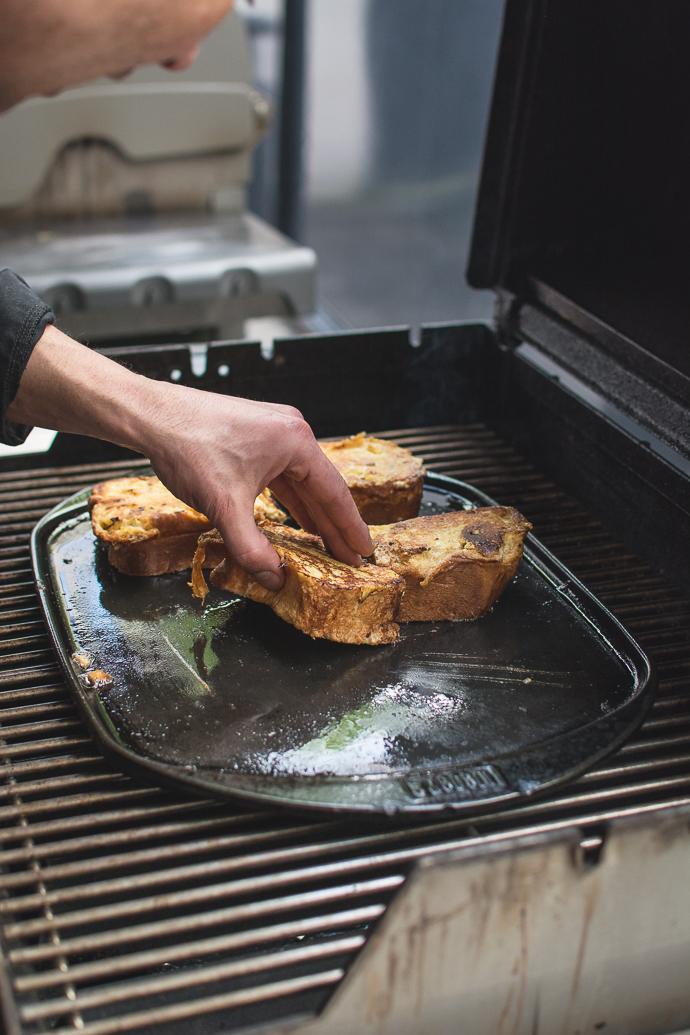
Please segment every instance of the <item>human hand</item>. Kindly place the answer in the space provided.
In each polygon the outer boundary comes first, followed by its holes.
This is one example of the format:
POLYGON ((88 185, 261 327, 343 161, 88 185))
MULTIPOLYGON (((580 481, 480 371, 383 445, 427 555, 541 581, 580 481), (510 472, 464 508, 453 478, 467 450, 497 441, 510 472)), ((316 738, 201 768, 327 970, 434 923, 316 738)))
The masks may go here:
POLYGON ((180 70, 188 66, 194 58, 198 44, 228 14, 234 0, 107 0, 30 0, 3 0, 0 40, 0 112, 34 94, 53 95, 68 87, 105 75, 117 79, 138 66, 159 63, 174 70, 180 70))
POLYGON ((221 532, 231 556, 266 588, 277 591, 283 584, 278 555, 257 527, 253 518, 255 498, 267 485, 303 528, 320 536, 336 558, 352 565, 361 565, 361 555, 369 555, 373 549, 369 533, 356 508, 345 482, 319 447, 308 424, 294 407, 228 397, 164 383, 156 383, 159 395, 154 414, 146 421, 140 447, 149 457, 158 476, 175 495, 207 516, 221 532))
POLYGON ((254 498, 268 485, 304 529, 320 534, 336 558, 355 565, 374 551, 369 533, 342 478, 319 447, 310 428, 296 408, 224 396, 144 378, 76 342, 51 325, 35 347, 20 382, 19 392, 6 413, 10 420, 108 440, 136 449, 149 457, 159 477, 176 496, 205 515, 218 527, 233 558, 267 589, 278 590, 284 582, 278 556, 254 523, 254 498))

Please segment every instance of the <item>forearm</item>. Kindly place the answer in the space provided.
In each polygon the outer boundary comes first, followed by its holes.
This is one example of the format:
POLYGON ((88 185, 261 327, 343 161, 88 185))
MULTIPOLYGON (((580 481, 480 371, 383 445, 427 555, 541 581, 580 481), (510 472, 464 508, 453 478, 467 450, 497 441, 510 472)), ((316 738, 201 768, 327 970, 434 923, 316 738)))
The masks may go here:
POLYGON ((35 347, 24 371, 17 394, 7 411, 7 418, 18 423, 41 426, 75 434, 80 434, 115 442, 140 451, 145 448, 147 433, 154 419, 155 412, 163 403, 162 397, 167 386, 140 376, 71 339, 51 325, 35 347))

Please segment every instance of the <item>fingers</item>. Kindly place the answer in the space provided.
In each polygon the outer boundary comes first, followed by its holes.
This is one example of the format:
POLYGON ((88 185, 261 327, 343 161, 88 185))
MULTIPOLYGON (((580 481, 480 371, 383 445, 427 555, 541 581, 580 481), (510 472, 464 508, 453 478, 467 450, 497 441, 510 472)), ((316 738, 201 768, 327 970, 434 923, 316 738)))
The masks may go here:
POLYGON ((291 483, 286 477, 281 475, 270 483, 269 488, 279 501, 289 512, 295 520, 304 530, 313 534, 319 534, 318 527, 312 518, 307 508, 291 483))
POLYGON ((321 507, 306 494, 304 499, 300 496, 301 486, 293 486, 287 478, 282 476, 273 482, 269 487, 283 505, 288 509, 291 515, 305 531, 320 536, 328 550, 338 559, 353 566, 360 566, 362 562, 360 554, 350 548, 334 524, 327 516, 321 507))
POLYGON ((162 67, 170 71, 182 71, 191 66, 198 55, 201 46, 197 44, 186 51, 180 54, 161 62, 162 67))
MULTIPOLYGON (((303 483, 295 483, 295 490, 301 497, 324 542, 333 556, 345 563, 358 567, 362 562, 362 555, 367 556, 373 552, 373 543, 367 553, 363 553, 365 548, 360 551, 352 547, 345 533, 351 530, 351 525, 344 529, 338 526, 321 503, 314 498, 303 483)), ((357 521, 361 521, 351 496, 350 501, 355 512, 357 521)), ((369 540, 369 532, 365 531, 366 540, 369 540)))
POLYGON ((328 542, 336 557, 348 563, 355 563, 339 552, 343 550, 351 555, 369 556, 374 549, 368 529, 359 514, 351 494, 342 477, 328 459, 314 440, 315 449, 309 466, 301 470, 289 469, 285 473, 318 527, 321 534, 328 542))
POLYGON ((152 460, 162 479, 175 494, 205 514, 217 525, 234 560, 268 589, 278 589, 284 581, 278 556, 253 521, 254 495, 268 485, 305 530, 320 534, 334 556, 346 564, 360 565, 362 556, 370 556, 374 547, 345 482, 318 445, 311 429, 294 407, 214 395, 179 386, 165 385, 146 413, 144 451, 152 460))
POLYGON ((232 510, 217 517, 217 526, 223 538, 226 548, 236 563, 251 575, 264 588, 273 591, 278 591, 284 583, 284 575, 280 567, 280 560, 277 553, 256 525, 253 512, 254 503, 253 499, 235 500, 232 510))
POLYGON ((362 559, 359 553, 351 549, 335 525, 328 517, 320 506, 306 493, 302 499, 299 492, 303 492, 300 485, 292 486, 288 479, 283 478, 281 487, 274 482, 269 486, 281 502, 305 531, 320 536, 330 553, 339 560, 356 567, 361 565, 362 559))
POLYGON ((362 520, 343 478, 320 448, 309 426, 294 408, 263 404, 289 419, 282 426, 282 438, 287 448, 284 453, 286 459, 285 466, 268 484, 271 489, 305 530, 319 533, 334 556, 345 563, 357 566, 361 564, 361 557, 370 555, 374 549, 366 524, 362 520))
POLYGON ((350 547, 335 524, 328 516, 321 505, 306 492, 300 483, 293 485, 287 477, 281 476, 268 486, 304 530, 320 536, 330 553, 339 560, 356 567, 361 566, 362 556, 350 547))

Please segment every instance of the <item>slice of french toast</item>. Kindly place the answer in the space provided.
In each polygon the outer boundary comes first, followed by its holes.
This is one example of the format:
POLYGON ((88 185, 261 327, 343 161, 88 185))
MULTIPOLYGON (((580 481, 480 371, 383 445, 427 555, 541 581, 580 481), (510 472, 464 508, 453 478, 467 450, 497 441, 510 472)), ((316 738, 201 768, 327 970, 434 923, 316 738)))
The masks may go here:
POLYGON ((523 539, 532 526, 517 510, 507 507, 489 507, 417 518, 391 524, 369 527, 375 545, 374 560, 376 564, 393 570, 405 579, 405 589, 396 618, 398 622, 473 619, 483 616, 495 602, 516 573, 523 550, 523 539))
POLYGON ((319 443, 323 451, 342 475, 366 524, 385 524, 415 517, 418 513, 423 491, 424 473, 424 464, 409 451, 392 442, 367 435, 363 432, 342 440, 319 443))
MULTIPOLYGON (((125 574, 140 576, 158 575, 188 569, 191 565, 200 533, 213 527, 208 518, 176 498, 156 476, 134 476, 109 480, 95 485, 89 501, 93 531, 97 539, 108 546, 108 557, 111 564, 125 574)), ((255 500, 254 515, 258 524, 267 521, 280 522, 287 516, 273 501, 267 489, 255 500)), ((215 560, 216 565, 223 558, 220 554, 215 560)), ((209 553, 209 565, 215 561, 209 553)))
MULTIPOLYGON (((327 553, 320 538, 290 527, 267 523, 261 529, 280 557, 285 576, 284 587, 278 591, 265 590, 227 555, 210 574, 211 583, 221 589, 268 605, 284 620, 313 638, 324 638, 344 643, 377 645, 395 642, 399 635, 399 627, 394 620, 405 586, 404 579, 391 569, 366 564, 358 568, 340 562, 327 553)), ((201 570, 206 567, 209 547, 215 551, 223 543, 219 533, 214 530, 201 536, 192 569, 192 587, 194 595, 203 598, 208 590, 201 570)))

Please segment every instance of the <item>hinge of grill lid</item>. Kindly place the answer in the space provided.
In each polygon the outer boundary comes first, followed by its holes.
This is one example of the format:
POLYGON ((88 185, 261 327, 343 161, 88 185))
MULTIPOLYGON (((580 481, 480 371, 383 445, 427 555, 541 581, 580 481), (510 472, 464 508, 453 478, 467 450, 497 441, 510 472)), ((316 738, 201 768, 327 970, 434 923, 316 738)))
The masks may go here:
MULTIPOLYGON (((671 367, 544 284, 532 280, 533 296, 528 301, 501 291, 498 303, 500 334, 505 343, 517 347, 526 342, 533 347, 533 360, 538 353, 600 400, 594 407, 663 456, 663 449, 655 449, 655 442, 670 448, 681 462, 677 464, 671 456, 664 457, 689 477, 687 463, 690 459, 690 379, 671 367), (626 421, 637 426, 638 431, 626 426, 626 421)), ((557 376, 552 370, 546 371, 551 376, 557 376)))

